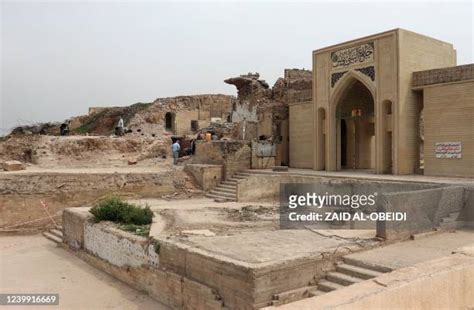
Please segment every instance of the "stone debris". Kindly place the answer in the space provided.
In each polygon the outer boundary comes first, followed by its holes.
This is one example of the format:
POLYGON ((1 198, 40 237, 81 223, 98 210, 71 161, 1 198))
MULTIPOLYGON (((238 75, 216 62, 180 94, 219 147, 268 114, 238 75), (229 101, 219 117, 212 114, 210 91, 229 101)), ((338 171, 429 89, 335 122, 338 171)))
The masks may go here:
POLYGON ((129 158, 127 162, 129 166, 130 165, 136 165, 138 162, 139 161, 135 158, 129 158))
POLYGON ((22 162, 14 160, 10 161, 7 161, 3 162, 3 169, 6 171, 14 171, 25 170, 26 167, 25 166, 22 162))
POLYGON ((186 235, 194 235, 210 237, 215 236, 216 234, 209 230, 205 229, 201 229, 199 230, 183 230, 181 233, 181 234, 186 235))

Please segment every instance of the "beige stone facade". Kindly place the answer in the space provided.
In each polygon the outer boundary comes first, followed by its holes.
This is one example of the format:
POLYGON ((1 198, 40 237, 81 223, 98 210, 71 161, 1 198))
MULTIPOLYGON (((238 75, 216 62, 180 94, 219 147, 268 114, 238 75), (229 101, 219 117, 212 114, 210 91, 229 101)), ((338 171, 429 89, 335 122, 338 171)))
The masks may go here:
MULTIPOLYGON (((423 107, 423 94, 412 89, 412 74, 416 71, 455 66, 456 62, 456 51, 451 44, 401 29, 396 29, 313 51, 313 92, 312 107, 302 104, 290 106, 290 166, 318 170, 336 171, 346 169, 364 169, 374 173, 401 174, 413 174, 420 171, 420 114, 423 107), (308 117, 307 113, 312 113, 312 117, 308 117)), ((469 95, 470 87, 466 86, 458 92, 469 95)), ((460 103, 458 113, 463 113, 466 106, 460 103)), ((427 97, 437 96, 432 89, 427 97)))
POLYGON ((424 175, 454 176, 474 176, 474 64, 454 67, 446 68, 413 73, 413 89, 418 91, 423 98, 424 124, 424 141, 422 150, 424 155, 424 175))

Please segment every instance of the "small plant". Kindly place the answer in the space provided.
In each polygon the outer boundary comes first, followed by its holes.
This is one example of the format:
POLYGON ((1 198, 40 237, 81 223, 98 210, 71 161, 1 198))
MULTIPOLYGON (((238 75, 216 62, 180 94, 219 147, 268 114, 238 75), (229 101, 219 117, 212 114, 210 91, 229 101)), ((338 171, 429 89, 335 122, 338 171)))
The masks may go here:
POLYGON ((105 221, 111 221, 117 223, 123 224, 144 225, 148 225, 152 223, 153 213, 148 206, 146 207, 142 207, 128 203, 117 197, 110 197, 100 202, 88 211, 93 214, 96 222, 105 221))

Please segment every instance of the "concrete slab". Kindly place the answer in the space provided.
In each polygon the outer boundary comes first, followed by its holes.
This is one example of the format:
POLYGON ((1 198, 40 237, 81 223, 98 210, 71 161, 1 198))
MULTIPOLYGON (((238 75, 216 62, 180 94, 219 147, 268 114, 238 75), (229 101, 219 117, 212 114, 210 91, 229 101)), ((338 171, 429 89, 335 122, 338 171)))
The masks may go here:
POLYGON ((474 230, 461 230, 454 232, 441 233, 420 239, 407 241, 389 245, 382 247, 358 253, 350 254, 345 257, 366 262, 371 264, 384 266, 393 269, 397 269, 414 265, 418 263, 431 260, 445 256, 450 254, 457 249, 474 243, 474 230))
POLYGON ((190 236, 185 242, 188 244, 200 249, 245 263, 257 264, 262 263, 274 263, 287 262, 301 258, 308 257, 317 257, 326 253, 334 253, 339 249, 352 247, 359 249, 363 246, 351 240, 346 240, 339 238, 330 238, 308 230, 276 230, 272 231, 245 232, 235 235, 210 237, 190 236))
POLYGON ((334 236, 335 237, 347 239, 371 239, 375 237, 376 233, 375 229, 338 229, 336 230, 312 230, 315 232, 328 237, 334 236))

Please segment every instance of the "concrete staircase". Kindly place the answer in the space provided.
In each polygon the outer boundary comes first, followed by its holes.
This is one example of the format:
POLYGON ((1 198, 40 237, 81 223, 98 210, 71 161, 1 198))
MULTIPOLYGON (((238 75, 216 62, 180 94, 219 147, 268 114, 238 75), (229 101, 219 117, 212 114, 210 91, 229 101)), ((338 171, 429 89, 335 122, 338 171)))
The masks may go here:
POLYGON ((292 302, 311 297, 318 296, 320 293, 317 286, 306 286, 301 288, 300 288, 280 293, 273 296, 273 299, 271 303, 272 306, 278 306, 292 302))
POLYGON ((318 296, 319 295, 329 292, 366 280, 374 278, 384 273, 392 271, 388 268, 364 263, 365 262, 343 257, 343 263, 336 264, 336 271, 328 272, 326 275, 325 279, 320 280, 317 285, 319 290, 315 292, 318 296))
POLYGON ((230 178, 222 182, 216 187, 204 195, 207 197, 212 198, 217 201, 237 201, 237 194, 236 190, 238 180, 247 178, 251 173, 243 171, 236 173, 230 178))
POLYGON ((49 230, 43 232, 43 236, 52 241, 60 245, 61 244, 63 243, 63 239, 62 226, 56 226, 56 227, 49 230))
POLYGON ((441 230, 454 230, 460 226, 463 223, 457 222, 458 217, 460 212, 452 212, 454 213, 450 213, 448 217, 446 217, 442 218, 440 223, 439 224, 438 228, 441 230))
POLYGON ((325 278, 320 280, 316 285, 312 285, 284 292, 274 295, 271 304, 273 306, 278 306, 306 298, 318 296, 362 281, 374 278, 384 273, 392 271, 391 269, 380 266, 376 266, 352 259, 344 257, 342 262, 336 265, 336 270, 327 273, 325 278))

